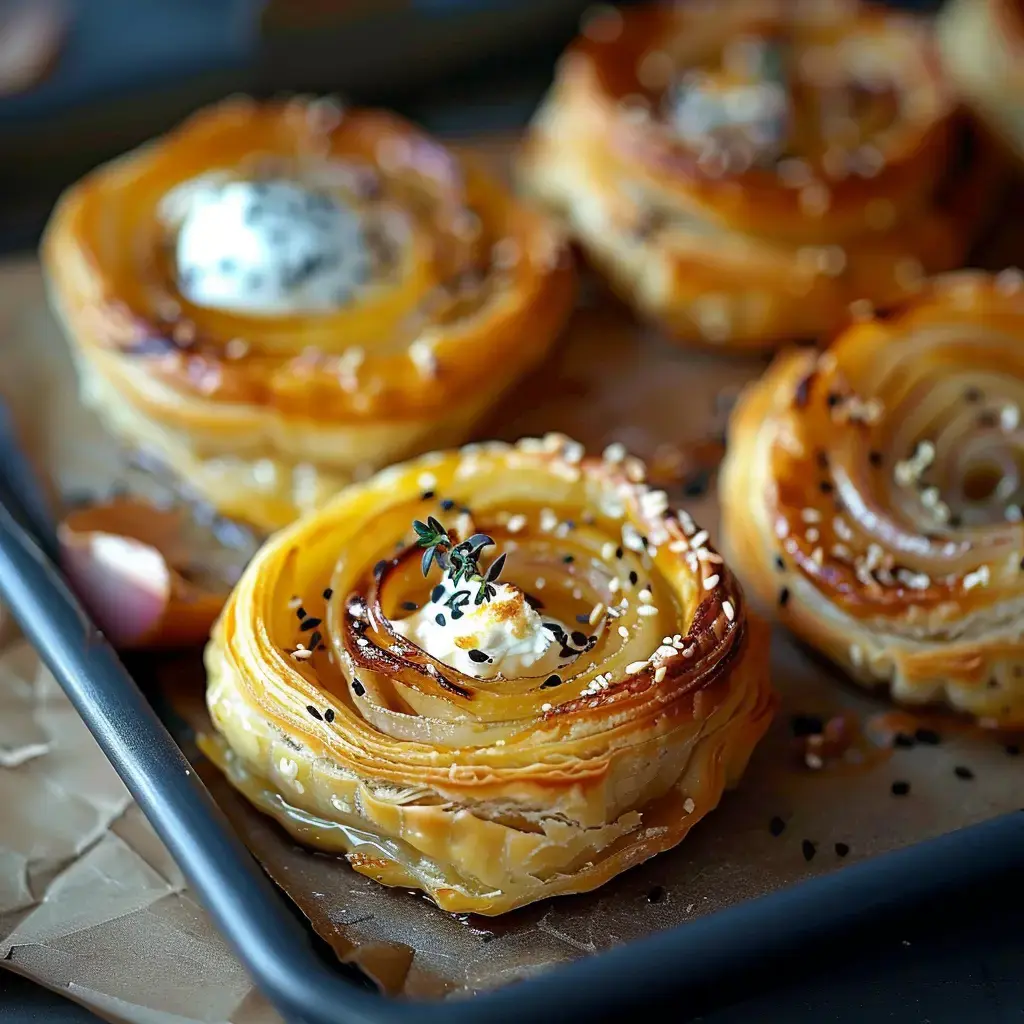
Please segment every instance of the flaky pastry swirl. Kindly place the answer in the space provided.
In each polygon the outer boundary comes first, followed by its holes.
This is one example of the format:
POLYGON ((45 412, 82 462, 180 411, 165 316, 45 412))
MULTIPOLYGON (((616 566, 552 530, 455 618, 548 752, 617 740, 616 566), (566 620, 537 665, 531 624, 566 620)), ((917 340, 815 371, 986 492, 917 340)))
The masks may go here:
POLYGON ((585 250, 630 304, 683 341, 752 349, 820 334, 841 326, 851 302, 864 299, 882 307, 911 295, 923 275, 960 266, 997 171, 990 153, 960 154, 964 128, 941 77, 928 23, 844 0, 742 0, 720 3, 685 2, 601 10, 563 57, 553 89, 536 118, 520 164, 525 187, 563 213, 585 250))
POLYGON ((208 745, 236 787, 304 843, 345 854, 355 869, 386 884, 424 889, 444 910, 497 914, 550 895, 588 890, 680 841, 739 778, 772 713, 765 626, 749 616, 734 577, 687 515, 668 510, 665 495, 642 484, 643 464, 612 450, 604 460, 582 458, 582 447, 557 434, 516 444, 489 443, 422 457, 346 489, 321 510, 273 537, 252 562, 229 601, 207 647, 208 706, 222 741, 208 745), (491 600, 462 606, 499 626, 524 612, 558 637, 549 652, 565 664, 494 675, 492 649, 468 651, 480 673, 462 672, 414 642, 406 625, 431 601, 428 620, 457 617, 458 595, 445 590, 436 564, 423 577, 423 532, 442 529, 450 543, 493 544, 504 553, 480 571, 499 582, 491 600))
POLYGON ((733 414, 721 484, 726 547, 754 593, 775 605, 782 621, 864 684, 888 684, 895 699, 910 704, 943 701, 993 727, 1024 726, 1024 515, 1024 423, 1024 276, 1010 269, 996 276, 964 271, 937 278, 914 300, 886 319, 869 318, 844 330, 823 355, 800 349, 780 356, 760 381, 746 391, 733 414))
POLYGON ((53 301, 72 341, 86 397, 117 432, 157 454, 221 511, 264 527, 279 527, 350 480, 429 447, 458 443, 499 394, 544 356, 572 305, 572 270, 558 232, 514 200, 504 185, 390 112, 343 109, 320 99, 261 104, 241 98, 201 111, 174 132, 90 174, 61 198, 46 234, 42 252, 53 301), (209 252, 219 247, 224 257, 210 265, 209 252))

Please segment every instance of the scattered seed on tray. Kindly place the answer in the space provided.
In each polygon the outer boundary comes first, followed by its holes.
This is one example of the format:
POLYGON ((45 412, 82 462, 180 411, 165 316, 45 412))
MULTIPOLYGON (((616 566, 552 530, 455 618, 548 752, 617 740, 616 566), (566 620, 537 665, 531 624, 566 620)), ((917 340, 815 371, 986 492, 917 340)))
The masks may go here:
POLYGON ((905 781, 894 781, 891 786, 891 791, 894 796, 904 796, 910 793, 910 784, 905 781))
POLYGON ((647 903, 660 903, 664 898, 665 894, 665 888, 659 885, 655 885, 647 894, 647 903))
POLYGON ((1021 748, 1018 744, 1010 744, 1005 747, 1005 751, 1007 755, 1012 756, 1019 756, 1021 748))
POLYGON ((928 745, 938 745, 941 741, 940 735, 934 730, 927 728, 919 728, 915 730, 915 737, 918 742, 928 745))
POLYGON ((913 748, 916 744, 914 737, 904 733, 896 733, 893 739, 893 746, 899 748, 908 749, 913 748))
POLYGON ((772 836, 777 837, 781 835, 785 828, 785 822, 780 816, 773 816, 769 823, 769 830, 772 836))
POLYGON ((329 723, 333 722, 335 717, 335 712, 331 709, 327 709, 324 713, 324 720, 329 723))
POLYGON ((796 714, 791 717, 791 729, 794 736, 799 738, 811 735, 817 735, 823 732, 824 724, 823 719, 819 716, 800 714, 796 714))
POLYGON ((415 602, 411 601, 404 601, 401 605, 402 609, 408 611, 412 612, 418 610, 418 606, 415 602))
POLYGON ((815 843, 808 839, 804 839, 801 845, 803 856, 806 862, 810 862, 815 856, 817 848, 815 843))
POLYGON ((850 850, 850 848, 848 844, 841 842, 837 842, 835 845, 835 851, 838 857, 842 858, 847 856, 850 850))
POLYGON ((961 765, 954 766, 954 774, 959 778, 963 780, 970 780, 974 779, 974 772, 969 767, 961 765))

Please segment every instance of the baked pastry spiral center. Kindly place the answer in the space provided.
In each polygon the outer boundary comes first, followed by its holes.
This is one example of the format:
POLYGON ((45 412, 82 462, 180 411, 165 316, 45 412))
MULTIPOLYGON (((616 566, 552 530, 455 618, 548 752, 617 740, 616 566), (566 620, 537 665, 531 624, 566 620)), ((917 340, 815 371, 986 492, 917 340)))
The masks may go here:
POLYGON ((286 179, 187 182, 167 206, 180 219, 175 238, 175 270, 179 291, 194 305, 231 312, 272 315, 331 311, 346 305, 371 275, 371 262, 360 215, 337 197, 286 179))

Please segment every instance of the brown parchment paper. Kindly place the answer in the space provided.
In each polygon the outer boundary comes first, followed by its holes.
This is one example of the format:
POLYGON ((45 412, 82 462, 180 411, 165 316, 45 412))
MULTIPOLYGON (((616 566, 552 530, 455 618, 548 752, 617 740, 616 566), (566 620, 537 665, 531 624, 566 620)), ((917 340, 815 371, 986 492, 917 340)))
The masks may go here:
MULTIPOLYGON (((893 712, 885 700, 848 687, 829 669, 777 631, 771 660, 783 707, 739 788, 678 847, 586 896, 560 897, 494 920, 443 914, 419 894, 381 887, 335 859, 303 850, 241 800, 206 762, 194 762, 231 821, 268 870, 343 957, 360 962, 393 993, 448 998, 494 987, 807 878, 1020 807, 1021 763, 1002 742, 940 715, 913 718, 893 712), (865 733, 849 759, 816 772, 806 768, 790 725, 793 714, 832 716, 843 712, 865 733), (921 726, 936 730, 942 742, 889 751, 870 739, 894 728, 911 731, 921 726), (910 794, 896 798, 890 791, 893 780, 910 782, 910 794), (958 764, 974 771, 971 781, 954 776, 958 764), (775 816, 785 823, 779 836, 768 825, 775 816), (841 859, 835 844, 850 847, 841 859)), ((231 1022, 276 1020, 225 946, 67 702, 21 642, 15 641, 0 658, 0 963, 76 998, 111 1020, 231 1022)), ((479 436, 508 438, 555 429, 577 437, 593 450, 619 439, 668 477, 714 468, 728 406, 737 389, 761 371, 763 362, 679 351, 633 321, 592 282, 585 281, 577 313, 555 355, 499 408, 479 436)), ((135 467, 76 400, 71 367, 34 263, 0 266, 0 390, 14 411, 29 451, 63 495, 104 495, 124 486, 173 500, 164 483, 135 467)), ((206 727, 198 654, 161 659, 162 700, 194 728, 206 727)), ((715 493, 685 498, 677 478, 668 490, 716 533, 715 493)), ((242 542, 227 560, 244 554, 242 542)))

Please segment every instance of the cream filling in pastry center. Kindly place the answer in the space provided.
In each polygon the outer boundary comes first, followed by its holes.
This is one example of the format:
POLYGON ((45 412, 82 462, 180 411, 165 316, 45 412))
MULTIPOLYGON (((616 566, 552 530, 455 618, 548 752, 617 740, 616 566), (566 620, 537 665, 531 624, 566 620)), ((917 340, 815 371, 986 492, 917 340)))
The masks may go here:
POLYGON ((496 585, 494 596, 479 605, 474 603, 482 583, 464 580, 456 584, 448 577, 433 588, 427 604, 410 616, 392 623, 394 629, 436 659, 469 676, 484 679, 536 676, 551 673, 575 660, 588 644, 589 638, 581 632, 574 633, 558 620, 542 616, 532 608, 519 588, 502 583, 496 585))
POLYGON ((177 213, 175 256, 178 289, 194 305, 237 313, 279 315, 328 312, 348 304, 357 288, 370 278, 371 262, 359 213, 331 197, 288 180, 247 181, 237 180, 182 185, 180 201, 164 205, 177 213))

